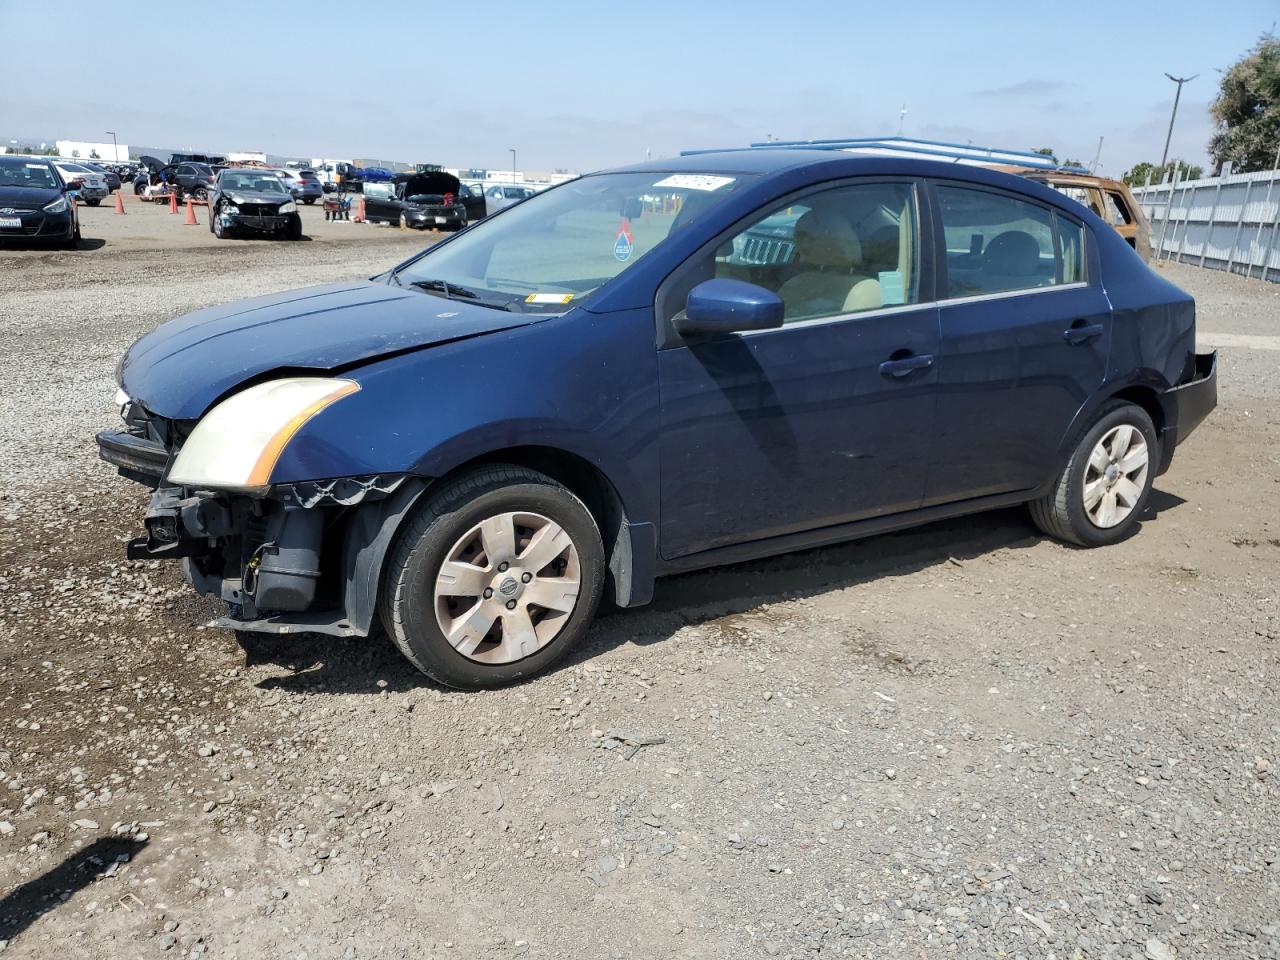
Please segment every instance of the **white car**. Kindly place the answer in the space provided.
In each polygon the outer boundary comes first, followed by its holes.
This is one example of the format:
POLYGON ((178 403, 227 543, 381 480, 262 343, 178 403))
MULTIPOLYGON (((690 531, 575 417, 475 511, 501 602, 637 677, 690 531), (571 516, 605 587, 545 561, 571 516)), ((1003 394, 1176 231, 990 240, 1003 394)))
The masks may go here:
POLYGON ((79 180, 81 185, 75 189, 76 199, 90 206, 98 206, 102 200, 110 194, 105 176, 81 164, 54 159, 53 163, 63 180, 69 184, 79 180))
POLYGON ((533 196, 536 191, 532 187, 516 185, 503 184, 490 186, 485 190, 486 208, 488 214, 493 214, 520 201, 533 196))

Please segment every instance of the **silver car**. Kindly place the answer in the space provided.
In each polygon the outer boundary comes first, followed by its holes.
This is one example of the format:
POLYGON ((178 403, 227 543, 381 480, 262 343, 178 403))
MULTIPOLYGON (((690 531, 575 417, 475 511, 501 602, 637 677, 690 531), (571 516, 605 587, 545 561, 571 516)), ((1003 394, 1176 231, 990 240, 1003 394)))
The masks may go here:
POLYGON ((59 160, 53 160, 54 165, 65 183, 70 184, 78 180, 81 185, 75 188, 76 199, 90 206, 98 206, 109 194, 106 178, 101 174, 81 164, 59 160))
POLYGON ((531 187, 515 185, 498 184, 485 189, 486 208, 487 214, 491 215, 505 208, 534 195, 536 191, 531 187))

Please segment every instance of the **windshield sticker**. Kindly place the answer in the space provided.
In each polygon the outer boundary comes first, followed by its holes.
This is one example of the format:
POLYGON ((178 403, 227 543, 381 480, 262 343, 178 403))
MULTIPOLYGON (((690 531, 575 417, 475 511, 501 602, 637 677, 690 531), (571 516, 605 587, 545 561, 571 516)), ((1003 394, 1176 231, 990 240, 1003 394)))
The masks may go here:
POLYGON ((631 228, 630 219, 623 217, 615 241, 613 252, 616 259, 621 262, 628 261, 634 249, 634 238, 631 228))
POLYGON ((652 185, 658 187, 683 188, 704 191, 713 191, 734 182, 735 178, 731 177, 708 175, 674 174, 652 185))
POLYGON ((38 163, 27 163, 25 165, 27 169, 46 169, 46 165, 38 163))
POLYGON ((536 293, 528 295, 525 299, 525 302, 531 304, 569 304, 575 295, 571 293, 567 294, 549 293, 536 293))

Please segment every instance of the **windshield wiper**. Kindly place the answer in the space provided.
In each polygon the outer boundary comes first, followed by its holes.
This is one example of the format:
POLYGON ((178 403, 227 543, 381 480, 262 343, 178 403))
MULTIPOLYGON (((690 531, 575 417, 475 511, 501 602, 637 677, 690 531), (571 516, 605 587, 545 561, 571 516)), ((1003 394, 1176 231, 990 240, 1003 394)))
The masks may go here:
POLYGON ((463 298, 467 299, 480 300, 480 295, 476 292, 460 286, 450 284, 443 280, 437 279, 411 281, 408 285, 429 292, 441 292, 446 299, 463 298))

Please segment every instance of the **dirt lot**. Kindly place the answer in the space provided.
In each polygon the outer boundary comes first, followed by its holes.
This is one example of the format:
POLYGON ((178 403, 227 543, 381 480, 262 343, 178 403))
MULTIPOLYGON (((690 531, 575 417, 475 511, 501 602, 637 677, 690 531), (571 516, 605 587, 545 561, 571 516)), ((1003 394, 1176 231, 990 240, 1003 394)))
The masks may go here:
POLYGON ((1280 957, 1280 376, 1280 287, 1184 268, 1163 269, 1199 297, 1203 341, 1221 345, 1221 407, 1180 452, 1136 538, 1108 551, 1070 550, 1040 537, 1019 509, 822 550, 662 582, 653 606, 602 618, 581 653, 549 676, 499 693, 459 694, 427 684, 385 642, 306 638, 239 643, 203 626, 215 609, 189 592, 174 568, 123 561, 121 543, 137 530, 145 497, 95 458, 91 432, 114 423, 112 366, 133 338, 172 316, 211 302, 378 271, 424 243, 422 236, 307 217, 308 243, 222 242, 160 210, 85 210, 85 250, 0 252, 0 582, 0 934, 11 957, 422 958, 473 957, 1280 957))

